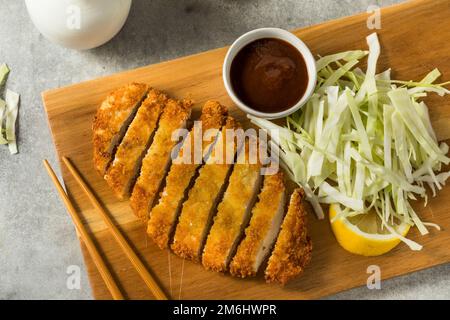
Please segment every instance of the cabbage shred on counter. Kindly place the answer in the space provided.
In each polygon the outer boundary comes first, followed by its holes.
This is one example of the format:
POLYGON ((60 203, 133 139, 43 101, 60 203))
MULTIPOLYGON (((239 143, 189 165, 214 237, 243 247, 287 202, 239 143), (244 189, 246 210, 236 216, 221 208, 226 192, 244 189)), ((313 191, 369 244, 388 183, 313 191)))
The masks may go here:
MULTIPOLYGON (((16 131, 15 127, 18 113, 18 110, 20 95, 8 89, 6 89, 4 100, 0 97, 0 144, 7 145, 11 154, 18 154, 15 130, 16 131)), ((5 84, 10 70, 6 64, 0 64, 0 89, 5 84)))

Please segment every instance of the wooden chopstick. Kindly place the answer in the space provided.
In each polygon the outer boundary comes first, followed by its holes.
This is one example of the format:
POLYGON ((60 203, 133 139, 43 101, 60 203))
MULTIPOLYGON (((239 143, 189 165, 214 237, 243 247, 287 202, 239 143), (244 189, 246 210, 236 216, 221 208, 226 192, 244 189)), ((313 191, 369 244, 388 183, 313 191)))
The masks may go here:
POLYGON ((102 217, 105 224, 109 227, 112 234, 128 258, 157 300, 166 300, 168 299, 153 277, 148 271, 145 266, 128 243, 120 231, 116 226, 102 206, 94 195, 92 191, 84 181, 67 157, 62 157, 62 160, 79 185, 83 190, 102 217))
POLYGON ((100 274, 112 296, 114 300, 124 300, 124 296, 122 294, 110 272, 102 258, 89 234, 84 226, 73 205, 59 181, 54 171, 46 159, 43 163, 50 177, 65 205, 72 219, 96 266, 100 274))

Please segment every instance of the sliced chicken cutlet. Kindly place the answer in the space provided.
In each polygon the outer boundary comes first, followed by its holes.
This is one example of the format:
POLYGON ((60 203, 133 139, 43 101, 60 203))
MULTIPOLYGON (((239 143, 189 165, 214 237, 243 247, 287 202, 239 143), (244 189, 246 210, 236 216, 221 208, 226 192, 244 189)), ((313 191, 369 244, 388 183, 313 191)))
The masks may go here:
POLYGON ((117 149, 114 159, 107 172, 104 178, 114 191, 118 198, 122 199, 126 196, 129 196, 131 185, 134 181, 142 163, 142 159, 156 129, 159 117, 168 99, 166 95, 155 89, 151 89, 146 98, 138 110, 135 117, 131 123, 121 143, 117 149))
POLYGON ((265 277, 267 282, 278 282, 282 284, 286 284, 291 279, 301 274, 306 266, 311 260, 312 243, 307 233, 307 224, 306 211, 302 203, 302 199, 305 193, 300 189, 296 189, 291 196, 289 207, 274 248, 265 271, 265 277))
POLYGON ((175 130, 185 128, 186 123, 190 116, 192 108, 192 101, 180 101, 169 99, 166 104, 160 119, 158 128, 156 132, 152 143, 142 163, 140 174, 133 189, 130 201, 131 206, 136 216, 146 222, 148 222, 148 215, 167 172, 171 159, 172 150, 178 141, 172 141, 172 135, 175 130))
POLYGON ((183 204, 171 248, 178 256, 195 261, 200 261, 201 250, 209 230, 216 207, 221 196, 232 165, 224 159, 229 155, 234 155, 236 151, 236 143, 226 143, 226 130, 239 128, 237 122, 232 118, 228 116, 226 124, 222 129, 215 147, 212 154, 208 159, 207 163, 199 170, 199 174, 188 194, 188 198, 183 204))
MULTIPOLYGON (((250 218, 250 214, 260 188, 262 178, 260 170, 261 166, 256 156, 256 163, 250 163, 249 145, 250 141, 246 141, 244 146, 239 153, 237 161, 233 168, 223 199, 219 206, 203 252, 202 259, 203 266, 207 269, 213 270, 217 272, 222 272, 226 271, 232 256, 247 225, 250 218)), ((257 148, 251 152, 258 152, 257 148)), ((255 138, 253 142, 257 147, 255 138)))
POLYGON ((202 149, 202 156, 207 157, 213 146, 219 132, 226 119, 227 111, 225 107, 214 101, 208 101, 203 107, 200 119, 202 128, 201 132, 194 127, 190 132, 188 139, 186 139, 178 157, 179 160, 185 156, 184 152, 189 152, 190 163, 178 163, 175 160, 172 164, 167 177, 165 186, 158 204, 151 210, 147 231, 149 235, 158 246, 162 249, 168 248, 169 238, 172 232, 178 217, 182 202, 185 197, 186 189, 190 186, 191 182, 202 163, 196 163, 195 158, 195 149, 198 145, 198 140, 202 149), (203 140, 203 134, 210 130, 210 140, 203 140))
POLYGON ((273 175, 268 175, 264 176, 264 180, 263 187, 258 197, 259 199, 252 211, 251 219, 249 225, 245 231, 245 237, 239 245, 235 255, 230 265, 230 273, 235 276, 241 277, 256 276, 260 266, 268 255, 279 232, 285 211, 286 195, 286 190, 282 173, 279 172, 273 175))
POLYGON ((113 92, 103 101, 97 112, 93 122, 93 136, 94 166, 103 177, 112 159, 116 148, 121 141, 139 106, 146 96, 149 89, 149 85, 138 83, 132 83, 113 92))

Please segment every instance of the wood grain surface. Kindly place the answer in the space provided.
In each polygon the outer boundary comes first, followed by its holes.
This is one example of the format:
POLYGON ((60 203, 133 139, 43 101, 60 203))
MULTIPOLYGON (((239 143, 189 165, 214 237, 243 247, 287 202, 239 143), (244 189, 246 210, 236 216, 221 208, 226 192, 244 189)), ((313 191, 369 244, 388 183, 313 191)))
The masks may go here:
MULTIPOLYGON (((174 299, 293 299, 318 298, 358 286, 365 285, 368 277, 367 266, 375 264, 380 266, 383 280, 450 261, 450 187, 445 187, 436 198, 432 199, 425 209, 420 201, 415 206, 424 220, 438 223, 443 231, 430 230, 432 234, 422 237, 414 229, 409 236, 425 246, 421 252, 412 252, 403 243, 385 256, 370 258, 353 255, 341 249, 335 240, 327 221, 318 221, 313 214, 309 215, 309 226, 314 248, 312 262, 307 268, 303 276, 284 287, 266 284, 261 276, 247 280, 235 279, 230 276, 206 271, 199 265, 185 261, 181 291, 180 284, 183 261, 172 254, 158 249, 146 236, 145 227, 136 220, 129 207, 128 201, 118 201, 103 179, 95 172, 92 162, 91 125, 94 114, 100 103, 110 91, 132 81, 145 82, 177 98, 190 97, 196 101, 194 117, 198 117, 199 109, 207 99, 215 99, 230 107, 231 114, 248 126, 245 115, 234 106, 225 91, 221 76, 222 61, 228 49, 222 48, 192 56, 145 67, 98 79, 44 92, 43 99, 58 155, 69 157, 95 191, 98 197, 148 266, 157 277, 167 293, 174 299), (171 282, 169 276, 169 255, 172 273, 171 282)), ((420 0, 382 9, 381 21, 383 26, 378 32, 382 47, 378 72, 391 66, 394 78, 419 80, 436 66, 443 72, 442 82, 450 80, 450 41, 450 0, 420 0)), ((64 166, 62 166, 65 183, 69 193, 83 216, 84 222, 93 234, 100 249, 128 298, 137 299, 153 299, 150 293, 108 231, 100 218, 64 166)), ((372 32, 366 27, 367 13, 341 19, 294 31, 311 49, 315 55, 324 55, 346 50, 367 48, 365 37, 372 32)), ((440 140, 450 139, 450 99, 431 95, 426 101, 430 108, 431 119, 440 140)), ((99 299, 111 298, 82 243, 82 245, 94 296, 99 299)))

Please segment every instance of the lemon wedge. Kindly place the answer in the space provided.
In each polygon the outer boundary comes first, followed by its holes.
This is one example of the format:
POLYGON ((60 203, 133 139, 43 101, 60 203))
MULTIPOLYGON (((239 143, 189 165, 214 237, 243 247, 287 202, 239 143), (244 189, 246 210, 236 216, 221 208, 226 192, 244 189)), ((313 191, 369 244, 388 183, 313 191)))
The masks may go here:
MULTIPOLYGON (((366 256, 377 256, 387 253, 395 247, 401 242, 401 238, 397 235, 393 234, 382 226, 380 219, 375 213, 371 213, 356 215, 348 217, 338 217, 333 222, 333 220, 342 210, 340 204, 331 204, 329 210, 329 217, 331 226, 338 243, 346 250, 354 254, 366 256)), ((405 223, 401 223, 394 226, 394 230, 404 238, 410 229, 410 225, 405 223)))

